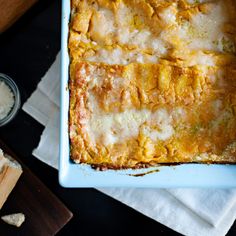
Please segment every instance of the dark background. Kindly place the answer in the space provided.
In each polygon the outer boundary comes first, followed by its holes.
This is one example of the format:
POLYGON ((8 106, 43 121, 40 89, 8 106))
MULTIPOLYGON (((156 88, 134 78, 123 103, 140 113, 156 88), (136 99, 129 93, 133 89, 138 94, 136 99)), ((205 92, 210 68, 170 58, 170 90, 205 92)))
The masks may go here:
MULTIPOLYGON (((179 235, 179 234, 156 222, 111 198, 93 189, 65 189, 59 186, 58 181, 57 171, 39 161, 31 155, 32 151, 37 145, 44 127, 42 126, 21 110, 13 121, 8 125, 0 129, 0 138, 21 157, 22 161, 50 188, 52 192, 57 195, 74 214, 73 219, 62 229, 58 235, 90 235, 94 234, 113 235, 126 235, 132 233, 138 235, 179 235)), ((26 100, 36 88, 37 84, 53 62, 60 49, 60 26, 61 4, 59 0, 45 0, 38 3, 28 12, 10 29, 0 36, 0 72, 8 75, 14 79, 20 88, 23 104, 26 100)), ((236 235, 236 222, 228 234, 228 236, 236 235)))

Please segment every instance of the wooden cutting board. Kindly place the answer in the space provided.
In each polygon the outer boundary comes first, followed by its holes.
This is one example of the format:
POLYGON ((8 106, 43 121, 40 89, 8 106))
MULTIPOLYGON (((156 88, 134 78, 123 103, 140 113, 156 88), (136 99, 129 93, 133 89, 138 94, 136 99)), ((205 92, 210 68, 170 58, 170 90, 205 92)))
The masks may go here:
POLYGON ((8 28, 24 14, 32 5, 38 1, 39 0, 0 0, 0 33, 4 31, 8 28))
POLYGON ((18 161, 22 165, 23 169, 23 173, 19 180, 3 207, 0 211, 0 216, 7 214, 16 213, 21 212, 25 214, 26 219, 20 228, 15 227, 7 224, 0 220, 0 235, 15 236, 24 236, 28 235, 37 236, 49 236, 54 235, 72 218, 72 214, 66 207, 25 165, 24 166, 21 162, 13 152, 0 140, 0 146, 3 151, 11 156, 18 161))

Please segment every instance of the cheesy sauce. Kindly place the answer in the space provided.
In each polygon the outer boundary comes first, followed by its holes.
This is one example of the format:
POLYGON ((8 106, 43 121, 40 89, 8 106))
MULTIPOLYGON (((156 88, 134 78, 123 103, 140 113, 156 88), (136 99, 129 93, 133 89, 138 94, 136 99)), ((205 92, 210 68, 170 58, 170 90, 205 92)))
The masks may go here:
POLYGON ((236 28, 235 24, 236 4, 233 0, 197 1, 188 0, 111 0, 72 0, 72 6, 69 42, 70 60, 70 124, 71 158, 78 163, 85 163, 100 167, 120 169, 121 168, 135 168, 163 163, 216 162, 236 162, 236 48, 236 28))

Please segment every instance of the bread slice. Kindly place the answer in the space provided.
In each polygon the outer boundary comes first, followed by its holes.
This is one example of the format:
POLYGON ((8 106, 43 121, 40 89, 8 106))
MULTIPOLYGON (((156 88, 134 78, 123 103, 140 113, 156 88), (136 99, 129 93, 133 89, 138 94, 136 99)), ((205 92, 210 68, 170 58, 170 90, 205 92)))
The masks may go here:
POLYGON ((7 198, 13 189, 22 173, 23 172, 20 164, 11 157, 5 154, 5 156, 0 148, 0 210, 7 199, 7 198))
POLYGON ((1 217, 1 218, 5 223, 18 227, 20 227, 25 220, 25 215, 22 213, 17 213, 13 214, 7 215, 1 217))

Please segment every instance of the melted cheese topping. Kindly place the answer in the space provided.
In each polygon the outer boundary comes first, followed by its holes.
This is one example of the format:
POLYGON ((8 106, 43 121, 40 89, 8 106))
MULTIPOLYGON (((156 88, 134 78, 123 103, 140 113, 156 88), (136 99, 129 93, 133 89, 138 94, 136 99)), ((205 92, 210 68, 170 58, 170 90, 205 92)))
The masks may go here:
MULTIPOLYGON (((196 60, 197 65, 198 55, 204 51, 211 51, 215 53, 235 53, 235 40, 232 36, 232 32, 228 32, 228 28, 234 28, 233 23, 230 19, 233 17, 233 13, 229 14, 230 1, 226 4, 223 0, 219 0, 213 3, 206 1, 181 1, 186 5, 179 5, 175 2, 171 3, 159 2, 159 6, 156 10, 154 5, 148 4, 149 1, 141 1, 142 3, 135 5, 135 1, 115 1, 115 3, 101 2, 89 5, 89 11, 87 6, 81 5, 79 12, 74 13, 74 24, 73 29, 79 29, 71 34, 70 39, 70 46, 71 50, 78 50, 76 45, 80 45, 80 56, 89 61, 98 61, 110 64, 129 64, 130 62, 149 63, 156 63, 161 58, 165 58, 170 56, 174 59, 183 57, 183 48, 190 57, 192 61, 196 60), (83 23, 84 26, 88 21, 91 24, 86 27, 87 31, 76 25, 83 23), (83 15, 87 12, 87 15, 90 19, 83 15)), ((185 58, 186 65, 192 64, 185 58)))
POLYGON ((119 143, 131 138, 137 138, 140 132, 141 125, 144 127, 143 132, 147 137, 149 137, 155 141, 158 140, 165 140, 171 137, 174 132, 171 123, 171 119, 168 113, 165 109, 160 109, 154 112, 146 109, 139 110, 135 109, 129 110, 125 110, 124 112, 107 114, 107 113, 101 111, 96 103, 94 96, 90 95, 89 98, 88 105, 91 112, 91 116, 86 125, 86 129, 88 133, 94 144, 101 142, 102 144, 106 146, 110 144, 119 143), (158 130, 150 130, 149 125, 158 127, 158 130))
POLYGON ((182 40, 186 41, 187 46, 191 50, 199 50, 201 49, 206 50, 219 51, 223 52, 224 51, 221 44, 223 38, 227 39, 227 37, 223 30, 224 24, 228 21, 227 13, 222 5, 223 3, 220 2, 212 7, 211 11, 207 14, 201 13, 201 12, 191 17, 190 21, 184 22, 182 26, 178 28, 177 34, 182 40))
POLYGON ((71 62, 70 67, 70 126, 71 158, 78 163, 84 163, 111 168, 133 168, 162 163, 189 162, 236 162, 236 52, 235 48, 236 38, 236 29, 235 25, 236 5, 234 0, 199 1, 187 0, 166 1, 162 0, 86 0, 82 1, 72 0, 72 9, 69 42, 69 46, 71 62))
POLYGON ((108 50, 102 49, 98 51, 97 51, 96 55, 94 55, 90 57, 87 58, 88 61, 95 62, 102 62, 107 64, 114 65, 112 64, 126 65, 133 62, 144 63, 156 63, 157 61, 157 57, 152 55, 144 54, 143 54, 138 51, 132 50, 134 51, 125 51, 120 48, 114 48, 116 49, 108 50))
POLYGON ((163 11, 159 13, 159 17, 160 16, 162 21, 167 25, 177 24, 176 23, 176 15, 177 11, 176 7, 176 3, 172 3, 174 4, 164 9, 163 10, 163 11))
POLYGON ((93 13, 91 20, 91 39, 95 41, 103 43, 104 42, 108 44, 109 44, 109 40, 107 40, 112 33, 115 32, 115 27, 114 16, 112 12, 106 9, 99 9, 99 10, 93 13))

